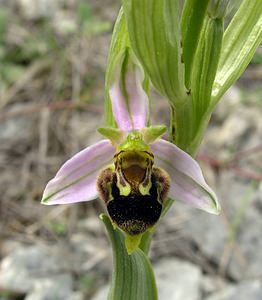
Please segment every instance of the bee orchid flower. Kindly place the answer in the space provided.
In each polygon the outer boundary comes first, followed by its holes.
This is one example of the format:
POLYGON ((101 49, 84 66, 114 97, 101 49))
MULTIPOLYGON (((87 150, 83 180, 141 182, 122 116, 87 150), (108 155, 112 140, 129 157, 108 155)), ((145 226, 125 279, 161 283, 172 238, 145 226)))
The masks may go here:
POLYGON ((82 150, 66 162, 60 169, 55 176, 47 185, 44 191, 42 203, 47 205, 60 204, 67 204, 92 200, 100 197, 105 202, 109 216, 114 224, 128 235, 133 236, 140 235, 154 226, 160 217, 163 203, 167 197, 185 202, 213 214, 219 214, 220 207, 215 194, 205 181, 200 166, 191 156, 180 149, 172 143, 159 137, 166 131, 164 126, 147 127, 149 114, 148 98, 141 84, 141 75, 137 72, 127 72, 125 76, 125 94, 120 81, 116 81, 112 86, 109 92, 114 118, 119 128, 101 128, 100 132, 107 138, 82 150))

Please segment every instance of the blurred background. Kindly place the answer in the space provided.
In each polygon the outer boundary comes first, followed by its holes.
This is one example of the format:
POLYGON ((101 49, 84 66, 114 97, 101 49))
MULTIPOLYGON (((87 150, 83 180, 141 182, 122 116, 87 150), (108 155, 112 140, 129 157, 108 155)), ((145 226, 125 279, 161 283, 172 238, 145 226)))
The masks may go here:
MULTIPOLYGON (((103 92, 107 53, 114 23, 121 1, 110 0, 0 0, 0 300, 105 300, 112 267, 111 250, 103 226, 97 217, 105 209, 99 200, 88 203, 48 207, 40 205, 41 195, 48 180, 52 178, 63 162, 84 147, 101 139, 95 129, 103 124, 103 92)), ((213 216, 177 202, 162 221, 154 237, 151 256, 156 272, 160 300, 254 300, 262 299, 262 104, 262 52, 260 48, 242 77, 227 93, 217 107, 199 152, 198 158, 207 180, 217 193, 223 208, 221 216, 213 216)), ((168 108, 165 101, 154 101, 160 98, 155 92, 153 96, 153 118, 156 124, 168 122, 168 108)))

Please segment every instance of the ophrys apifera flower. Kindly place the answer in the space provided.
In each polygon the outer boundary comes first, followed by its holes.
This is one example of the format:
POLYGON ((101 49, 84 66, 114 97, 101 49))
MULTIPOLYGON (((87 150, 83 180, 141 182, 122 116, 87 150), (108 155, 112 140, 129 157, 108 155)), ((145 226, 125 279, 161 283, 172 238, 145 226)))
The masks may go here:
POLYGON ((114 225, 130 236, 140 235, 154 226, 159 219, 161 214, 163 203, 167 197, 184 201, 196 207, 215 214, 219 213, 220 207, 215 194, 205 181, 201 170, 197 162, 189 155, 171 143, 159 137, 166 131, 164 126, 147 127, 148 121, 148 98, 141 85, 141 79, 138 72, 127 72, 125 79, 126 86, 124 94, 119 80, 111 87, 110 94, 113 113, 118 128, 101 128, 100 132, 108 138, 90 146, 78 153, 64 164, 53 179, 48 183, 44 192, 42 203, 47 205, 58 204, 66 204, 92 200, 99 197, 105 202, 108 213, 114 225))

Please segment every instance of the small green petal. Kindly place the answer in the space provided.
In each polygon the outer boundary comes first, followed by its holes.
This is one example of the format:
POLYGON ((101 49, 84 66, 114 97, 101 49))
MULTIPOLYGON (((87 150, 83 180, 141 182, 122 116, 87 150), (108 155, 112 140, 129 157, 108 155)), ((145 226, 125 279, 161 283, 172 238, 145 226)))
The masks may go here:
POLYGON ((101 127, 96 130, 100 133, 100 134, 107 138, 111 141, 113 145, 117 145, 121 143, 123 141, 124 137, 124 132, 121 130, 117 128, 109 127, 101 127))
POLYGON ((141 130, 141 133, 142 131, 144 141, 149 144, 154 142, 157 138, 161 137, 166 131, 166 126, 164 125, 158 125, 160 126, 156 126, 146 127, 141 130))

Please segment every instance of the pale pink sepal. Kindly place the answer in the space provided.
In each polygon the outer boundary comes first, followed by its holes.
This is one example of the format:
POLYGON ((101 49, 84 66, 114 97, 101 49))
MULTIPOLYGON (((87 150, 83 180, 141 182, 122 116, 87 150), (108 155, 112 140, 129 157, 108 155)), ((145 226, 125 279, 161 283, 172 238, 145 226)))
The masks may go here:
POLYGON ((173 144, 164 140, 160 139, 150 145, 155 157, 155 165, 164 169, 169 175, 171 179, 171 185, 169 195, 169 197, 175 200, 181 200, 210 213, 217 214, 219 213, 221 209, 219 203, 215 194, 207 184, 204 178, 200 167, 196 161, 189 155, 173 144))
POLYGON ((131 70, 126 73, 125 80, 125 91, 123 91, 123 87, 121 87, 119 80, 114 83, 110 89, 109 93, 111 101, 113 113, 114 117, 119 128, 125 131, 138 130, 142 129, 147 125, 148 117, 149 102, 148 97, 142 87, 142 77, 138 70, 131 70))
POLYGON ((96 187, 96 180, 99 173, 104 167, 111 163, 115 152, 115 148, 111 144, 109 140, 103 140, 85 149, 78 153, 66 162, 60 169, 55 176, 47 185, 44 191, 42 202, 42 204, 50 205, 57 204, 66 204, 87 201, 95 199, 98 195, 96 187))

